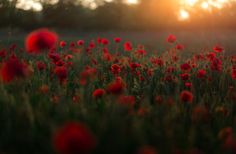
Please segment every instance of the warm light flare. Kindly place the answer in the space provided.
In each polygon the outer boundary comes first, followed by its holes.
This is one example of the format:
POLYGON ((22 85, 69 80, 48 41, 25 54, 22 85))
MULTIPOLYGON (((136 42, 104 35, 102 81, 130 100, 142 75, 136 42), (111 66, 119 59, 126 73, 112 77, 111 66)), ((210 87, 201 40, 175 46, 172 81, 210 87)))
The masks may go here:
POLYGON ((196 10, 201 11, 198 9, 206 10, 210 12, 215 8, 216 9, 221 9, 232 4, 232 2, 236 2, 236 0, 181 0, 180 2, 180 6, 181 8, 179 12, 179 20, 186 20, 190 18, 190 13, 192 10, 196 10))
POLYGON ((139 0, 126 0, 126 3, 131 4, 138 4, 139 2, 139 0))
POLYGON ((182 9, 181 9, 179 13, 179 20, 181 21, 189 19, 189 14, 186 10, 182 9))

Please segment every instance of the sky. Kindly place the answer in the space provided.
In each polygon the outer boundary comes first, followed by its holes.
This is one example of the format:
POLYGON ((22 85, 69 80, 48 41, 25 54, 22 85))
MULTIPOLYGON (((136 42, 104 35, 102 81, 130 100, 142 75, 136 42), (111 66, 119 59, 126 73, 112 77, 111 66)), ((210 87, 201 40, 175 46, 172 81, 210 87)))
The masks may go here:
MULTIPOLYGON (((211 12, 213 8, 214 9, 221 9, 232 4, 232 2, 236 2, 236 0, 178 0, 179 4, 180 5, 176 7, 179 7, 177 14, 178 14, 178 19, 181 21, 185 21, 191 19, 190 12, 195 9, 197 9, 203 11, 207 11, 211 12)), ((40 2, 39 1, 41 0, 18 0, 16 7, 21 9, 28 10, 41 11, 43 8, 40 2)), ((83 0, 82 2, 84 6, 88 7, 92 9, 96 9, 97 5, 96 6, 95 0, 83 0)), ((130 5, 135 5, 139 3, 139 0, 124 0, 124 2, 130 5)), ((57 0, 46 0, 51 4, 55 4, 59 1, 57 0)), ((104 1, 111 2, 112 2, 112 0, 106 0, 104 1)))

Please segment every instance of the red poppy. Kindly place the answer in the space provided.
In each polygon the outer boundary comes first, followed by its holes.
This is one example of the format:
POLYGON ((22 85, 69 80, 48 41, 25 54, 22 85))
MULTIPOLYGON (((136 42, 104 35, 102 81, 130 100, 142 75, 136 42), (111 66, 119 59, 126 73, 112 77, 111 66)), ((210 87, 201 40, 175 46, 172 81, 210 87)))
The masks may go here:
POLYGON ((104 38, 102 38, 101 43, 104 45, 108 45, 109 43, 108 39, 104 38))
POLYGON ((104 93, 106 93, 104 89, 97 89, 93 92, 92 96, 93 94, 93 97, 97 99, 100 98, 106 94, 104 93))
POLYGON ((13 80, 18 78, 22 78, 26 77, 29 73, 29 71, 28 67, 24 62, 23 64, 20 60, 19 61, 17 57, 13 56, 12 56, 8 59, 9 60, 3 63, 0 72, 1 70, 1 77, 4 82, 9 82, 13 81, 13 80))
POLYGON ((176 36, 175 36, 171 34, 167 37, 167 42, 172 43, 174 43, 176 40, 176 36))
POLYGON ((84 40, 78 40, 77 43, 78 46, 80 46, 84 45, 84 40))
POLYGON ((120 43, 121 42, 121 38, 117 37, 115 39, 114 37, 114 41, 117 43, 120 43))
POLYGON ((37 68, 39 71, 42 71, 46 69, 46 64, 40 61, 38 61, 36 62, 37 68))
POLYGON ((121 68, 118 64, 114 64, 111 66, 111 70, 114 75, 115 73, 115 75, 120 73, 121 72, 121 68))
POLYGON ((187 63, 185 63, 180 66, 180 67, 182 71, 190 71, 191 70, 191 66, 187 63))
POLYGON ((231 73, 232 79, 236 79, 236 68, 234 66, 232 69, 232 75, 231 73))
POLYGON ((48 50, 55 47, 58 39, 58 37, 56 33, 52 32, 47 29, 40 29, 35 31, 34 31, 29 34, 26 38, 25 43, 25 45, 27 52, 32 53, 39 53, 44 50, 48 50))
POLYGON ((56 69, 55 67, 54 72, 60 81, 60 82, 64 82, 66 79, 68 75, 68 71, 66 67, 64 66, 56 66, 56 69))
POLYGON ((200 69, 199 71, 198 69, 197 76, 199 78, 204 78, 206 75, 206 71, 202 69, 200 69))
POLYGON ((117 79, 108 85, 106 90, 107 90, 108 93, 115 94, 121 94, 124 90, 125 86, 123 82, 122 83, 122 79, 118 78, 117 79))
POLYGON ((189 80, 190 79, 190 75, 187 73, 182 73, 184 74, 180 74, 181 79, 184 81, 189 80))
POLYGON ((131 42, 125 42, 124 45, 124 50, 127 51, 131 51, 132 50, 132 46, 131 42))
POLYGON ((192 103, 193 99, 193 94, 189 91, 185 90, 181 92, 180 96, 180 100, 183 102, 185 102, 192 103))
POLYGON ((63 48, 66 46, 66 42, 65 41, 61 41, 60 43, 60 47, 63 48))
POLYGON ((184 49, 184 45, 180 44, 177 44, 176 47, 177 50, 183 50, 184 49))
POLYGON ((217 45, 213 47, 213 50, 218 53, 220 53, 225 49, 222 47, 223 46, 217 45))
POLYGON ((54 136, 53 137, 53 143, 55 150, 56 151, 61 154, 87 154, 91 152, 95 147, 96 146, 96 142, 95 138, 89 130, 82 124, 74 122, 72 122, 65 124, 63 127, 56 131, 54 136))

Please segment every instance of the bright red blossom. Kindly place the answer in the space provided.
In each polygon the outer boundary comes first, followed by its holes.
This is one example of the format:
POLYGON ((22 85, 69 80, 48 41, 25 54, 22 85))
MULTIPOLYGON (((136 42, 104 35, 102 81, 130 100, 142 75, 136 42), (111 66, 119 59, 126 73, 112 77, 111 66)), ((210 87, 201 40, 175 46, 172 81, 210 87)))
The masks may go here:
POLYGON ((48 50, 55 47, 56 44, 58 40, 58 37, 56 33, 52 32, 47 29, 40 29, 35 31, 34 31, 29 34, 26 38, 25 43, 25 47, 27 51, 27 52, 32 53, 39 53, 44 50, 48 50))
POLYGON ((93 97, 97 99, 98 98, 100 98, 106 94, 104 93, 106 93, 104 89, 97 89, 93 92, 92 96, 93 94, 93 97))

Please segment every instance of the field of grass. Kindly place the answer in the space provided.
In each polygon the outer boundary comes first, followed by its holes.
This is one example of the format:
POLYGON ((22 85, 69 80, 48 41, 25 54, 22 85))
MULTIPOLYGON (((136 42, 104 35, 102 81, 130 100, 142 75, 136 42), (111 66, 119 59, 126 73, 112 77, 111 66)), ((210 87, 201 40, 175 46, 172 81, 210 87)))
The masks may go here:
POLYGON ((90 153, 115 154, 203 154, 207 153, 226 154, 236 153, 236 58, 234 54, 236 38, 235 32, 172 32, 172 36, 165 32, 158 33, 118 32, 94 33, 62 33, 57 34, 43 29, 28 34, 12 32, 1 32, 0 37, 0 124, 0 153, 5 154, 45 154, 49 153, 68 154, 86 154, 90 153))

